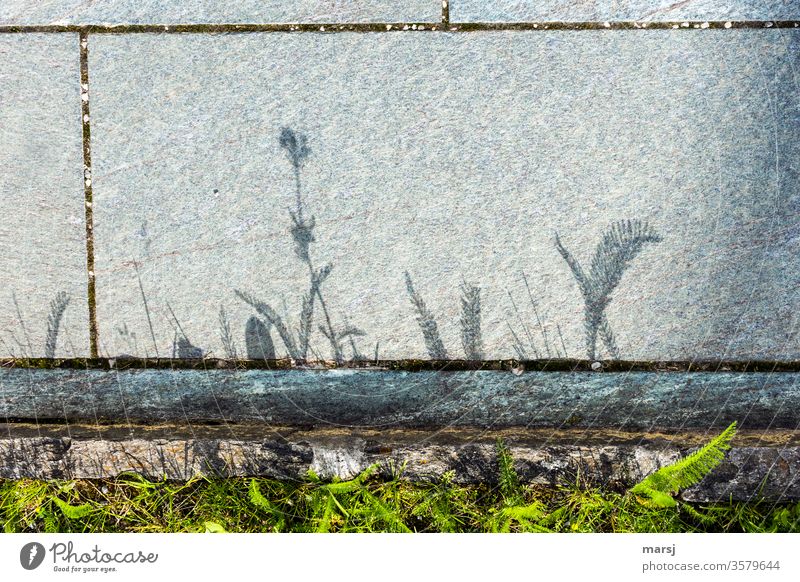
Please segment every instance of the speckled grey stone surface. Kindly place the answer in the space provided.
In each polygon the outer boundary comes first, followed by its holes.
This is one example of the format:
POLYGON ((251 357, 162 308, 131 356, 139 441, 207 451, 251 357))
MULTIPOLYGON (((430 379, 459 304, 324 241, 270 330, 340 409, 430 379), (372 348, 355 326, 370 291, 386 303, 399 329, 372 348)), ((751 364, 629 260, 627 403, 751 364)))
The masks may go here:
POLYGON ((87 283, 81 123, 81 106, 77 35, 34 35, 0 35, 0 86, 3 90, 0 108, 0 275, 0 357, 45 356, 51 303, 60 292, 70 299, 59 323, 53 346, 55 356, 88 356, 88 312, 86 294, 87 283))
POLYGON ((450 5, 451 22, 470 22, 579 21, 593 22, 602 21, 668 21, 691 20, 696 21, 755 20, 800 20, 800 3, 795 0, 689 0, 685 1, 665 0, 451 0, 450 5))
POLYGON ((70 424, 99 422, 168 423, 256 423, 261 425, 390 428, 482 427, 487 428, 519 427, 553 429, 562 428, 606 428, 635 431, 672 430, 721 430, 736 420, 741 428, 753 430, 799 429, 800 375, 796 373, 668 373, 527 372, 520 376, 500 371, 449 372, 409 372, 366 370, 129 370, 60 370, 0 369, 0 418, 28 422, 45 420, 70 424))
POLYGON ((437 0, 329 0, 196 0, 190 2, 180 0, 4 0, 0 6, 0 24, 36 25, 47 24, 222 24, 226 23, 365 22, 438 22, 441 18, 441 3, 437 0))
MULTIPOLYGON (((244 326, 254 310, 234 294, 241 289, 270 304, 296 335, 303 295, 309 291, 309 267, 296 255, 289 210, 295 207, 295 175, 278 138, 283 126, 306 134, 311 150, 300 171, 304 212, 316 218, 311 252, 315 266, 334 265, 321 289, 335 329, 358 325, 367 336, 355 338, 362 353, 383 358, 427 357, 426 346, 406 289, 405 270, 433 315, 449 357, 462 357, 460 284, 481 286, 482 357, 516 357, 514 332, 530 356, 587 357, 584 303, 578 283, 556 247, 555 235, 588 272, 593 253, 612 223, 628 219, 647 221, 661 241, 644 244, 625 270, 604 313, 623 359, 797 359, 800 355, 800 223, 800 122, 797 71, 800 61, 800 31, 766 30, 438 33, 434 34, 102 35, 91 39, 96 254, 101 354, 171 355, 176 339, 216 355, 225 355, 218 316, 222 306, 240 356, 245 352, 244 326), (524 272, 537 305, 535 312, 522 277, 524 272)), ((317 327, 326 323, 317 300, 310 354, 331 359, 329 343, 317 327)), ((273 328, 272 337, 278 357, 287 352, 273 328)), ((611 356, 598 339, 598 358, 611 356)))

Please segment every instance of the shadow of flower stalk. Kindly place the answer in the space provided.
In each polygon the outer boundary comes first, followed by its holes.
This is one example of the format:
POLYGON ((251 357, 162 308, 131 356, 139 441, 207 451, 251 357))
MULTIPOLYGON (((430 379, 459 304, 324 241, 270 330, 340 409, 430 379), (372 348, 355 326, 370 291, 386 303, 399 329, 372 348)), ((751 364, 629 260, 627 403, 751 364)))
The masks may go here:
POLYGON ((279 138, 279 144, 285 152, 293 170, 295 186, 295 209, 288 209, 292 224, 290 231, 294 244, 294 253, 307 267, 310 280, 308 292, 303 295, 297 341, 292 332, 273 308, 267 304, 258 300, 250 294, 236 290, 236 294, 255 309, 270 325, 275 327, 292 359, 306 362, 309 353, 311 336, 313 329, 315 308, 318 301, 324 317, 324 325, 319 325, 318 329, 327 339, 331 346, 333 358, 337 363, 342 363, 344 359, 343 341, 348 340, 352 348, 354 360, 360 357, 354 338, 367 335, 361 329, 347 324, 339 330, 335 328, 326 302, 322 293, 322 285, 331 273, 333 266, 330 262, 318 268, 314 264, 311 251, 311 244, 316 241, 314 233, 315 223, 314 215, 308 217, 304 211, 302 192, 301 171, 311 152, 306 136, 289 128, 282 128, 279 138))

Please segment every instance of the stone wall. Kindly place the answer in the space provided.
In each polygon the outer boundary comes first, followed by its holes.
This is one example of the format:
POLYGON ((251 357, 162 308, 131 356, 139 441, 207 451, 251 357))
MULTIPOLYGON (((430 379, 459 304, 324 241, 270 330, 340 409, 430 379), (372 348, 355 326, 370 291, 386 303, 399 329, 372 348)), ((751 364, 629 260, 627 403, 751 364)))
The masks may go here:
MULTIPOLYGON (((133 2, 9 0, 0 7, 0 210, 0 387, 0 402, 14 447, 27 440, 10 428, 34 423, 59 433, 63 425, 248 426, 291 426, 323 431, 344 426, 356 430, 618 430, 679 435, 676 448, 735 420, 747 431, 796 430, 800 345, 800 2, 759 0, 667 2, 414 0, 133 2)), ((795 445, 769 441, 756 458, 774 460, 795 445)), ((578 433, 558 442, 584 446, 578 433)))

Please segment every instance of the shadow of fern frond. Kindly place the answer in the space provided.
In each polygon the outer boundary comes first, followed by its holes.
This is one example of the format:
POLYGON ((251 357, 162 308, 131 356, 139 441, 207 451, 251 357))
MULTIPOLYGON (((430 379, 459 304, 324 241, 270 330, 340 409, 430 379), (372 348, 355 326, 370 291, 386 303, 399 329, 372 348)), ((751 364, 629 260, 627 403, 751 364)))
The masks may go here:
POLYGON ((17 344, 21 351, 23 357, 34 357, 35 353, 30 333, 23 317, 21 309, 15 292, 12 290, 12 299, 16 314, 18 324, 22 332, 25 341, 18 340, 13 333, 11 334, 13 341, 17 344))
POLYGON ((529 359, 527 351, 524 344, 509 321, 506 318, 506 323, 509 330, 512 336, 512 346, 514 350, 517 355, 518 359, 523 361, 529 359))
POLYGON ((587 354, 591 360, 597 359, 597 339, 599 335, 613 359, 620 359, 620 354, 612 330, 606 316, 605 311, 611 300, 611 294, 621 281, 622 276, 633 260, 641 251, 645 244, 661 242, 661 237, 644 221, 635 219, 616 222, 605 233, 593 256, 588 275, 583 269, 580 264, 563 245, 557 233, 555 237, 556 248, 570 268, 579 286, 585 302, 585 323, 587 354))
POLYGON ((475 361, 483 359, 483 350, 481 330, 481 312, 480 289, 479 287, 467 284, 464 280, 461 286, 461 317, 460 319, 462 344, 466 359, 475 361))
POLYGON ((347 341, 351 348, 352 356, 353 360, 358 361, 366 359, 361 353, 356 344, 356 338, 362 337, 366 337, 367 333, 362 329, 352 325, 345 319, 345 325, 338 333, 337 338, 339 342, 347 341))
MULTIPOLYGON (((128 351, 118 355, 117 357, 135 357, 134 354, 138 354, 139 352, 137 337, 136 333, 132 331, 128 328, 127 324, 123 322, 122 326, 116 326, 115 328, 118 337, 120 341, 124 342, 128 349, 128 351)), ((145 354, 145 358, 147 358, 147 354, 145 354)))
POLYGON ((316 291, 316 280, 312 279, 310 292, 303 295, 300 319, 300 323, 298 331, 299 347, 300 352, 303 358, 307 357, 310 345, 311 334, 313 327, 314 306, 316 291))
MULTIPOLYGON (((469 284, 465 281, 460 285, 461 295, 461 312, 460 321, 461 341, 466 360, 477 361, 483 359, 483 346, 481 326, 481 311, 480 288, 469 284)), ((448 353, 440 336, 437 323, 433 314, 428 308, 422 297, 415 289, 410 274, 405 272, 405 280, 408 293, 416 312, 417 321, 423 336, 428 354, 431 359, 438 360, 450 359, 448 353)))
POLYGON ((427 307, 422 297, 415 290, 410 274, 406 270, 405 275, 406 288, 412 302, 417 313, 417 321, 422 333, 426 348, 430 358, 436 360, 441 360, 448 359, 448 355, 440 336, 438 326, 432 313, 427 307))
POLYGON ((63 316, 70 300, 68 294, 63 291, 59 291, 50 304, 50 310, 47 322, 47 332, 45 346, 45 358, 54 358, 56 349, 58 336, 63 316))
POLYGON ((138 284, 149 329, 155 355, 158 359, 159 356, 158 343, 156 339, 150 311, 146 295, 144 289, 143 283, 138 261, 134 260, 132 262, 137 276, 138 284))

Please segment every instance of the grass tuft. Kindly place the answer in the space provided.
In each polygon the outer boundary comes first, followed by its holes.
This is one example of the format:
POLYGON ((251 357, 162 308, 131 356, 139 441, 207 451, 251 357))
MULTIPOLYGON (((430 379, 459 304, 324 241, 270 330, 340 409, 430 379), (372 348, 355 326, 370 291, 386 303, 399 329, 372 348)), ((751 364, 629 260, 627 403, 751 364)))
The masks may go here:
POLYGON ((0 482, 0 521, 5 532, 206 532, 212 523, 229 532, 522 532, 526 531, 587 532, 800 532, 800 503, 775 504, 764 501, 698 505, 683 503, 673 508, 641 503, 635 495, 573 485, 557 487, 520 486, 516 499, 497 486, 454 484, 455 475, 449 473, 436 483, 412 483, 398 478, 385 480, 370 476, 361 482, 283 481, 258 478, 199 478, 187 482, 151 481, 129 476, 100 481, 45 482, 28 480, 0 482))

